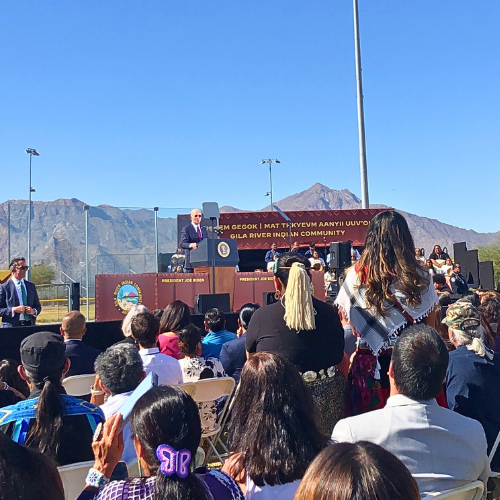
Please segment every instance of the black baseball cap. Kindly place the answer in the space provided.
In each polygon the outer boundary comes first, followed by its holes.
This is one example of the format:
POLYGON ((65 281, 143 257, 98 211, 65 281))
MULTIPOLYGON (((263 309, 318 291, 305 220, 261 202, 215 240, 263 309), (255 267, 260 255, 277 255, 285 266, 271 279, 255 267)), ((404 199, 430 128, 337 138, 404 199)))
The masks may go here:
POLYGON ((66 357, 66 347, 62 336, 58 334, 50 332, 38 332, 29 336, 22 341, 20 349, 20 354, 22 365, 28 372, 36 374, 43 377, 52 375, 63 367, 66 357))

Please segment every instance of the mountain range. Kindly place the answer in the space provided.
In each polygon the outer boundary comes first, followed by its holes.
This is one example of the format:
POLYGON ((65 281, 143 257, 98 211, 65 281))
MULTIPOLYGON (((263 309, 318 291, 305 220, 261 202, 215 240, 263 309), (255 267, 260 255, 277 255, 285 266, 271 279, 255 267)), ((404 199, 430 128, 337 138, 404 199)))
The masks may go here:
MULTIPOLYGON (((495 243, 500 237, 500 232, 490 233, 479 233, 473 230, 469 230, 443 223, 438 220, 420 216, 395 208, 406 218, 416 246, 424 248, 427 256, 431 253, 434 245, 439 244, 442 248, 447 247, 451 254, 453 250, 453 243, 465 241, 470 249, 495 243)), ((275 203, 282 211, 305 210, 324 210, 361 209, 361 199, 347 189, 339 190, 331 189, 320 183, 316 183, 310 188, 298 193, 289 196, 275 203)), ((234 207, 223 206, 220 211, 227 212, 241 211, 234 207)), ((370 208, 389 208, 385 205, 374 204, 370 208)), ((271 207, 267 205, 261 211, 269 211, 271 207)))
MULTIPOLYGON (((88 222, 89 258, 91 275, 102 273, 153 272, 155 268, 154 211, 145 209, 121 209, 106 205, 90 208, 88 222)), ((51 202, 33 201, 32 226, 32 263, 45 263, 77 280, 81 280, 85 264, 85 203, 77 199, 59 199, 51 202)), ((446 224, 439 221, 398 210, 407 220, 417 246, 425 248, 427 256, 438 243, 452 252, 454 242, 465 241, 469 249, 494 243, 499 239, 500 233, 480 233, 446 224)), ((274 203, 284 211, 297 210, 332 210, 361 208, 361 200, 347 189, 339 190, 331 189, 317 182, 310 188, 274 203)), ((27 241, 28 202, 24 200, 11 200, 0 204, 0 268, 7 268, 9 251, 8 208, 10 204, 10 256, 26 255, 27 241)), ((177 220, 172 217, 168 218, 158 217, 159 249, 161 253, 175 252, 177 243, 177 220)), ((235 207, 223 206, 220 212, 232 212, 243 211, 235 207)), ((384 205, 372 205, 374 209, 384 205)), ((269 205, 261 210, 269 210, 269 205)))

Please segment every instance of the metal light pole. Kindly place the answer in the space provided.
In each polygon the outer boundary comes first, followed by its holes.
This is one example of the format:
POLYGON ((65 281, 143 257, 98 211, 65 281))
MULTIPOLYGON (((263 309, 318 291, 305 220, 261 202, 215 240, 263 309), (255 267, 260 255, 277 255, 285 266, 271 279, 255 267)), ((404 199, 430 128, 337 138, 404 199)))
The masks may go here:
POLYGON ((8 211, 7 215, 8 225, 8 257, 6 269, 7 269, 10 264, 11 260, 11 207, 9 202, 8 205, 8 211))
POLYGON ((31 278, 31 230, 32 208, 32 192, 36 191, 32 187, 31 181, 32 179, 32 156, 40 156, 36 150, 32 148, 29 148, 24 151, 30 155, 29 178, 29 204, 28 227, 28 238, 27 261, 28 269, 27 274, 28 282, 31 278))
POLYGON ((158 213, 159 207, 154 207, 154 215, 155 235, 155 245, 156 265, 156 272, 158 275, 159 271, 159 255, 158 234, 158 213))
POLYGON ((259 163, 262 164, 269 164, 269 171, 270 187, 269 196, 270 194, 271 211, 273 211, 273 198, 272 177, 272 164, 273 162, 277 164, 281 163, 280 160, 276 159, 264 159, 259 163))
POLYGON ((89 206, 84 204, 85 222, 85 263, 86 285, 86 319, 88 322, 89 316, 89 269, 88 246, 88 224, 89 206))
POLYGON ((366 150, 365 141, 364 112, 363 100, 362 77, 360 45, 359 28, 358 5, 358 0, 353 0, 355 51, 357 89, 358 124, 360 159, 361 186, 362 200, 362 209, 369 209, 368 181, 367 176, 366 150))

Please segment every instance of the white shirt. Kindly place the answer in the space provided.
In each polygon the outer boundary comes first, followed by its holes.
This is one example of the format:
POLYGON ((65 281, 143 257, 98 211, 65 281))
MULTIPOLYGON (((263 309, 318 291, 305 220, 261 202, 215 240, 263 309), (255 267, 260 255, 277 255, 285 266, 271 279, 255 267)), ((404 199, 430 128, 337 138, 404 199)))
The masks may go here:
POLYGON ((436 400, 424 401, 413 400, 401 394, 390 396, 384 408, 340 420, 333 429, 332 438, 333 442, 346 442, 369 441, 381 446, 395 455, 405 464, 412 474, 435 475, 429 479, 416 478, 422 495, 437 491, 459 487, 478 479, 486 482, 489 476, 490 469, 486 451, 487 447, 484 431, 480 423, 448 409, 438 406, 436 400))
POLYGON ((148 375, 151 371, 158 375, 158 381, 159 385, 175 385, 183 382, 183 377, 181 367, 178 361, 172 357, 161 353, 157 347, 153 348, 145 349, 140 349, 139 352, 143 362, 144 370, 148 375))
POLYGON ((298 488, 302 480, 297 480, 287 484, 271 486, 267 485, 262 487, 255 485, 251 479, 247 475, 247 490, 245 495, 245 499, 250 500, 289 500, 293 499, 298 488))
POLYGON ((325 265, 325 263, 323 259, 321 258, 315 259, 313 257, 309 258, 310 263, 312 268, 315 264, 319 264, 324 267, 325 265))
MULTIPOLYGON (((120 408, 134 391, 130 391, 125 393, 110 396, 104 404, 100 406, 105 416, 106 420, 111 416, 119 412, 120 408)), ((127 423, 124 428, 123 431, 124 449, 121 460, 122 460, 128 463, 136 458, 136 453, 133 444, 130 428, 130 423, 127 423)))

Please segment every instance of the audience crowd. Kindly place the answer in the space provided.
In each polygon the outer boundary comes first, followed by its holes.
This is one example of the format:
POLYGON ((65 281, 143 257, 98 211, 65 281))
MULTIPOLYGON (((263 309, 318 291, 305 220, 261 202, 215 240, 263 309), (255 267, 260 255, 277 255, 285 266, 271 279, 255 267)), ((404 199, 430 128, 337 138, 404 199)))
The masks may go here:
MULTIPOLYGON (((122 321, 123 340, 101 352, 85 344, 86 320, 78 311, 65 315, 59 333, 37 332, 25 338, 20 345, 20 363, 7 359, 0 362, 0 500, 62 500, 65 496, 58 466, 94 461, 78 500, 254 499, 259 500, 416 500, 426 495, 478 483, 483 498, 500 498, 495 471, 500 474, 500 453, 495 446, 500 427, 500 293, 470 289, 458 263, 438 244, 426 259, 424 248, 416 248, 404 217, 389 209, 373 217, 362 254, 353 248, 351 267, 337 270, 312 242, 304 255, 296 242, 290 252, 281 253, 275 243, 266 255, 266 265, 274 275, 277 303, 262 307, 248 302, 239 311, 237 332, 227 330, 224 313, 214 307, 204 314, 204 331, 193 324, 189 307, 181 301, 174 301, 163 310, 149 311, 143 306, 134 306, 122 321), (236 387, 233 394, 198 396, 197 381, 234 378, 236 387), (68 395, 65 386, 77 376, 89 376, 88 394, 78 397, 68 395), (325 272, 325 302, 312 297, 310 282, 312 272, 325 272), (158 384, 137 398, 137 389, 151 371, 158 376, 158 384), (207 459, 216 453, 225 457, 221 465, 207 459), (135 401, 131 414, 120 410, 135 401), (140 471, 128 478, 127 469, 140 471)), ((181 250, 171 258, 171 272, 185 258, 181 250)))

